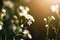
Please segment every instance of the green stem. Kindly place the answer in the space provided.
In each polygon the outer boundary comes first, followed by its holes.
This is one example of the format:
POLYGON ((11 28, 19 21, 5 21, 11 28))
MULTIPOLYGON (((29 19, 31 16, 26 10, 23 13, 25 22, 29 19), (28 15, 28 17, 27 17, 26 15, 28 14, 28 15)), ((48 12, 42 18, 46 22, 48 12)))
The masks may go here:
POLYGON ((5 36, 5 40, 8 40, 6 38, 6 34, 5 36))
POLYGON ((46 40, 48 40, 49 28, 50 27, 47 27, 46 38, 46 40))

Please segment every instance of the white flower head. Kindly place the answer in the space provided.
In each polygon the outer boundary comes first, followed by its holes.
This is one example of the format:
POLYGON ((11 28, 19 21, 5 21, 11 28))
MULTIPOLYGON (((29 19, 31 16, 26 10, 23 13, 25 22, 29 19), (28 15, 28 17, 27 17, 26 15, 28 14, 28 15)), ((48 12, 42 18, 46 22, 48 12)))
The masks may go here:
POLYGON ((46 17, 45 19, 44 17, 44 21, 47 21, 46 17))
POLYGON ((32 38, 31 34, 28 34, 28 36, 31 40, 32 38))
POLYGON ((21 39, 19 40, 23 40, 25 39, 21 39))
POLYGON ((12 8, 13 6, 13 2, 12 2, 8 0, 9 1, 5 1, 4 4, 4 5, 9 7, 12 8))
POLYGON ((20 15, 21 17, 25 15, 23 13, 19 13, 19 17, 20 15))
POLYGON ((0 30, 2 30, 2 25, 0 25, 0 30))
POLYGON ((28 34, 29 32, 26 28, 23 32, 23 34, 28 34))
POLYGON ((19 8, 25 16, 27 14, 29 9, 27 8, 29 7, 24 8, 24 6, 19 6, 19 8))
POLYGON ((29 8, 27 7, 23 8, 25 7, 21 6, 19 7, 22 12, 20 14, 21 17, 23 15, 27 20, 32 20, 27 22, 27 24, 31 25, 32 23, 31 21, 33 21, 34 22, 35 21, 33 17, 34 16, 32 16, 28 14, 29 8))
POLYGON ((24 24, 21 24, 21 27, 24 27, 24 24))
POLYGON ((25 7, 26 11, 28 12, 30 9, 27 7, 25 7))
POLYGON ((55 19, 55 17, 53 16, 51 16, 54 21, 55 19))
POLYGON ((21 10, 24 10, 24 6, 19 6, 20 11, 21 10))
POLYGON ((27 14, 25 16, 26 19, 30 19, 31 15, 27 14))
POLYGON ((31 16, 30 20, 34 22, 35 22, 35 19, 31 16))
POLYGON ((23 12, 22 13, 25 15, 29 14, 28 13, 26 9, 25 9, 21 11, 23 12))
POLYGON ((2 13, 1 16, 2 19, 6 14, 7 13, 2 13))
POLYGON ((19 31, 22 32, 22 28, 20 28, 19 31))
POLYGON ((3 11, 1 12, 6 13, 6 10, 4 9, 1 10, 3 11))
POLYGON ((32 24, 32 21, 29 20, 27 23, 29 26, 32 24))
POLYGON ((24 15, 27 20, 29 20, 29 19, 34 22, 35 21, 33 17, 31 15, 27 14, 25 15, 24 15))
POLYGON ((18 19, 18 17, 16 15, 12 16, 16 19, 18 19))
POLYGON ((4 22, 0 21, 0 25, 3 25, 3 23, 4 22))
POLYGON ((16 30, 16 26, 14 24, 13 26, 13 30, 16 30))

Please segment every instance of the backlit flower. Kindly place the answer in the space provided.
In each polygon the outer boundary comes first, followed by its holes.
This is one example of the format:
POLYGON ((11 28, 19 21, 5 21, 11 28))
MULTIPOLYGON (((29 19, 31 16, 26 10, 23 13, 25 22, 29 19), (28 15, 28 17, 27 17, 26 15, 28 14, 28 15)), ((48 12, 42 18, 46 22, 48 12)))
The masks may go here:
POLYGON ((27 23, 29 26, 33 23, 29 20, 27 23))
POLYGON ((24 8, 27 10, 27 13, 30 9, 27 7, 24 8))
POLYGON ((2 30, 2 25, 0 25, 0 30, 2 30))
POLYGON ((32 38, 31 34, 28 34, 28 36, 31 40, 32 38))
POLYGON ((19 13, 19 16, 24 16, 24 14, 23 13, 19 13))
POLYGON ((44 17, 44 21, 47 21, 46 17, 45 19, 44 17))
POLYGON ((9 7, 12 8, 13 7, 13 3, 10 1, 6 1, 5 0, 4 5, 9 7))
POLYGON ((55 17, 53 16, 51 16, 54 21, 55 19, 55 17))
POLYGON ((46 23, 45 27, 49 27, 48 23, 47 25, 46 23))
POLYGON ((4 22, 0 21, 0 25, 3 25, 3 23, 4 22))
POLYGON ((19 40, 23 40, 25 39, 21 39, 19 40))
POLYGON ((24 10, 24 6, 19 6, 20 11, 21 10, 24 10))
POLYGON ((16 26, 14 25, 12 26, 13 30, 16 30, 16 26))
POLYGON ((3 11, 1 12, 6 13, 6 10, 4 9, 1 10, 3 11))
POLYGON ((26 28, 23 32, 23 34, 28 34, 29 32, 26 28))
POLYGON ((22 32, 22 28, 20 28, 19 31, 22 32))
POLYGON ((21 24, 21 27, 24 27, 24 24, 21 24))

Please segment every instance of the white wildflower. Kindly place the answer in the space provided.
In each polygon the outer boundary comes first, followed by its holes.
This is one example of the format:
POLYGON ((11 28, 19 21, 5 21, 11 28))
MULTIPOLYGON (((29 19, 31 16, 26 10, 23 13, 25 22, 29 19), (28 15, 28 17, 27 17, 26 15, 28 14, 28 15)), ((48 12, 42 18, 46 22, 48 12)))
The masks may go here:
POLYGON ((46 17, 45 19, 44 17, 44 21, 47 21, 46 17))
POLYGON ((28 12, 26 11, 29 9, 24 9, 23 5, 22 7, 21 5, 19 8, 25 16, 28 12))
POLYGON ((18 19, 18 17, 16 15, 12 16, 16 19, 18 19))
POLYGON ((54 21, 55 19, 55 17, 53 16, 51 16, 54 21))
POLYGON ((26 28, 23 32, 23 34, 28 34, 29 32, 26 28))
POLYGON ((21 39, 19 40, 23 40, 25 39, 21 39))
POLYGON ((2 25, 0 25, 0 30, 2 30, 2 25))
POLYGON ((14 24, 13 26, 13 30, 16 30, 16 26, 14 24))
POLYGON ((6 10, 4 9, 1 10, 3 11, 1 12, 6 13, 6 10))
POLYGON ((4 5, 9 7, 12 8, 13 6, 13 2, 9 1, 5 1, 4 4, 4 5))
POLYGON ((30 20, 34 22, 35 22, 35 20, 31 15, 30 20))
POLYGON ((28 36, 31 40, 32 38, 31 34, 28 34, 28 36))
POLYGON ((24 16, 24 14, 23 13, 19 13, 19 16, 24 16))
POLYGON ((24 10, 24 6, 19 6, 20 11, 21 10, 24 10))
POLYGON ((19 31, 22 32, 22 28, 20 28, 19 31))
POLYGON ((24 9, 23 11, 22 9, 22 13, 25 15, 27 15, 28 14, 27 10, 24 9))
POLYGON ((29 26, 33 23, 29 20, 27 23, 29 26))
POLYGON ((0 21, 0 25, 3 25, 3 23, 4 22, 0 21))
POLYGON ((24 27, 24 24, 21 24, 21 27, 24 27))
POLYGON ((30 19, 31 17, 31 15, 27 14, 25 15, 24 15, 26 19, 30 19))
POLYGON ((26 11, 28 12, 30 9, 27 7, 25 7, 26 11))
POLYGON ((45 27, 49 27, 48 23, 47 25, 46 23, 45 27))
POLYGON ((34 22, 35 21, 33 17, 31 15, 27 14, 25 15, 24 15, 27 20, 29 20, 29 19, 34 22))
POLYGON ((1 16, 2 19, 6 14, 7 13, 2 13, 1 16))

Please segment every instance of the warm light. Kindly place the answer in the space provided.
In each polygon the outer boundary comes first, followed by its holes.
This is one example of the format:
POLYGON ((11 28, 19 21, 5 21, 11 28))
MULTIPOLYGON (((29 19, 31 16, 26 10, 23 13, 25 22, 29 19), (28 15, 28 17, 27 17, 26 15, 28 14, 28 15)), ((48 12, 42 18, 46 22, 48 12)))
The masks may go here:
POLYGON ((28 36, 31 40, 32 38, 31 34, 28 34, 28 36))
POLYGON ((59 3, 59 0, 51 0, 49 1, 53 4, 59 3))
POLYGON ((59 8, 59 5, 57 3, 56 5, 52 5, 51 8, 52 12, 56 12, 59 8))
POLYGON ((56 12, 56 13, 59 18, 60 18, 60 14, 58 9, 56 12))

